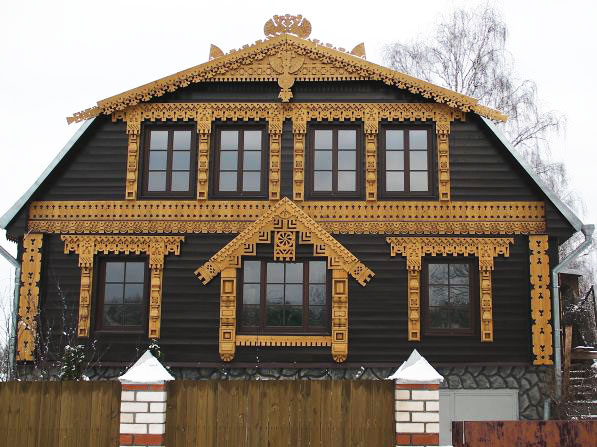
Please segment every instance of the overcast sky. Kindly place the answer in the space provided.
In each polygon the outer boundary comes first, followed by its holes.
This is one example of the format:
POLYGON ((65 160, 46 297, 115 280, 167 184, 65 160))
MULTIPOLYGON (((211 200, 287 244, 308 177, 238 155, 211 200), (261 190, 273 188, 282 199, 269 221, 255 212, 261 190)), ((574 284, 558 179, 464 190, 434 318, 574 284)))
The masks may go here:
MULTIPOLYGON (((263 24, 274 14, 302 14, 313 24, 311 37, 349 49, 361 42, 365 42, 368 60, 382 64, 382 45, 395 41, 406 42, 418 36, 431 33, 436 20, 455 6, 475 6, 486 2, 433 0, 409 1, 254 1, 116 0, 88 1, 4 1, 0 18, 0 119, 3 160, 0 164, 0 214, 4 213, 32 184, 78 128, 79 124, 67 125, 65 117, 94 105, 99 100, 206 61, 211 42, 226 51, 263 38, 263 24)), ((588 133, 596 124, 591 112, 597 103, 595 76, 597 45, 597 1, 518 1, 500 0, 493 3, 501 12, 509 28, 509 49, 515 60, 518 77, 535 80, 543 108, 556 110, 567 116, 566 132, 552 144, 555 156, 566 163, 574 187, 585 201, 586 211, 581 217, 586 224, 597 222, 597 194, 595 190, 595 143, 588 133)), ((13 275, 7 263, 0 259, 0 291, 8 288, 13 275)), ((7 242, 0 236, 2 245, 15 253, 15 244, 7 242)))

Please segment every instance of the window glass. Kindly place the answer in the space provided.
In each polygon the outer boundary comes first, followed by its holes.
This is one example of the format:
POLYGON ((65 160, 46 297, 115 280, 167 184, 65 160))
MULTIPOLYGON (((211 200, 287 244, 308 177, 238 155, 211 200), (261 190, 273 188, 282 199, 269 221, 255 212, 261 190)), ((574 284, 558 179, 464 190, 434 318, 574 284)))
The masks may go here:
POLYGON ((191 131, 174 131, 173 136, 173 150, 177 151, 182 150, 190 151, 191 147, 191 131))
POLYGON ((430 329, 456 330, 461 329, 471 329, 471 302, 469 282, 469 264, 465 263, 427 263, 428 293, 428 321, 430 329))
POLYGON ((166 172, 156 171, 150 172, 148 179, 148 191, 165 191, 166 187, 166 172))
POLYGON ((264 159, 262 155, 263 143, 263 130, 220 130, 219 135, 220 147, 218 151, 219 162, 218 166, 220 172, 217 190, 221 192, 252 193, 258 193, 262 191, 262 171, 264 159))
POLYGON ((429 172, 428 130, 408 130, 386 129, 384 133, 385 171, 385 192, 430 192, 429 172))
POLYGON ((357 192, 357 129, 314 129, 313 134, 313 184, 313 192, 357 192))
POLYGON ((234 130, 234 131, 229 130, 227 131, 221 131, 220 136, 220 148, 222 151, 229 150, 238 150, 238 131, 234 130))
POLYGON ((143 317, 145 305, 145 263, 138 261, 104 261, 103 290, 103 304, 101 324, 103 328, 135 327, 143 325, 143 317))
POLYGON ((150 132, 150 150, 166 150, 168 147, 168 131, 156 131, 154 130, 150 132))
POLYGON ((191 175, 193 168, 191 159, 192 153, 192 131, 188 130, 152 130, 148 131, 149 139, 149 150, 146 154, 148 158, 146 176, 144 187, 146 192, 159 193, 165 193, 172 192, 183 193, 191 191, 191 175))
POLYGON ((315 149, 324 149, 331 150, 332 148, 333 130, 315 130, 315 149))
POLYGON ((409 130, 409 146, 410 150, 427 150, 427 142, 428 134, 426 130, 409 130))

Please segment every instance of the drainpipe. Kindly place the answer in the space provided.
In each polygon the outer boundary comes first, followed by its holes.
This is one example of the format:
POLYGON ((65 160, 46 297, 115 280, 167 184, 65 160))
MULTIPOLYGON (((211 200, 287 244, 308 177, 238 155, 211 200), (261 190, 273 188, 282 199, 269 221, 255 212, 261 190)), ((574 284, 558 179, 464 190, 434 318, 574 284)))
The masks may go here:
POLYGON ((11 323, 9 339, 8 358, 9 363, 8 374, 8 380, 12 379, 15 371, 16 348, 17 330, 17 320, 19 300, 19 291, 20 285, 21 267, 19 263, 5 248, 0 245, 0 253, 15 269, 15 275, 14 292, 12 312, 14 316, 11 319, 11 323))
POLYGON ((554 357, 555 379, 555 395, 558 400, 561 396, 562 377, 561 362, 561 339, 560 334, 561 330, 560 315, 559 280, 558 274, 574 260, 588 247, 593 243, 592 235, 596 226, 592 225, 582 225, 581 230, 585 238, 585 240, 571 253, 556 266, 552 269, 552 287, 553 307, 552 311, 554 331, 554 357))

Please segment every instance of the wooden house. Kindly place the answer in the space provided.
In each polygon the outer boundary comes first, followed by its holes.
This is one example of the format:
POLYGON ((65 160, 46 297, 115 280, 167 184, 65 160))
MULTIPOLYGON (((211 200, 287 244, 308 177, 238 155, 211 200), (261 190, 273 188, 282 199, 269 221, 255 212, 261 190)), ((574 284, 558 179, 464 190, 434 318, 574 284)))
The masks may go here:
POLYGON ((515 399, 516 417, 535 418, 542 416, 546 374, 553 362, 550 273, 558 261, 558 247, 581 227, 582 222, 539 181, 494 124, 508 118, 471 98, 367 61, 362 43, 349 52, 309 38, 311 24, 300 16, 276 16, 265 24, 266 39, 225 54, 213 45, 208 62, 103 100, 67 120, 84 123, 42 176, 0 220, 10 240, 16 242, 22 267, 17 356, 22 368, 39 358, 43 342, 46 362, 62 356, 65 325, 76 329, 77 343, 92 343, 102 355, 95 373, 106 378, 132 362, 153 338, 158 342, 176 377, 211 378, 223 376, 320 378, 387 377, 416 347, 446 378, 445 391, 477 392, 469 399, 515 399))

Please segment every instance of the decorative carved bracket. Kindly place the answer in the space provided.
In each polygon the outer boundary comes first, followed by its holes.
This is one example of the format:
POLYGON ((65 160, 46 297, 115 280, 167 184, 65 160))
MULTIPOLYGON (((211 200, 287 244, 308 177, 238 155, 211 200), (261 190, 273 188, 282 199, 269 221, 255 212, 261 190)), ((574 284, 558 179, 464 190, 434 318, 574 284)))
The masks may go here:
POLYGON ((409 319, 408 337, 409 341, 420 341, 420 272, 422 264, 421 260, 423 256, 428 255, 434 256, 461 255, 466 256, 473 255, 479 257, 480 282, 481 342, 493 342, 492 296, 491 273, 494 267, 493 258, 498 255, 509 256, 509 244, 513 243, 513 238, 457 238, 435 237, 388 237, 387 241, 391 246, 391 257, 400 254, 407 257, 408 283, 408 311, 409 319))
POLYGON ((112 253, 135 254, 146 253, 149 257, 149 267, 151 272, 149 306, 149 338, 160 338, 162 283, 164 256, 169 253, 180 254, 180 243, 185 240, 183 236, 115 236, 93 235, 88 236, 72 235, 65 235, 61 237, 65 244, 64 254, 74 252, 79 255, 79 266, 81 270, 81 278, 78 329, 78 337, 89 337, 92 285, 94 256, 98 253, 112 253))
POLYGON ((538 365, 553 365, 552 327, 550 322, 551 314, 550 269, 548 251, 548 235, 529 236, 529 244, 530 254, 529 258, 530 266, 531 299, 532 333, 533 353, 535 357, 533 364, 538 365))
MULTIPOLYGON (((205 285, 221 272, 220 341, 220 356, 225 362, 233 359, 236 345, 249 343, 236 342, 236 269, 242 266, 242 256, 255 256, 257 244, 272 243, 272 232, 274 247, 274 260, 291 261, 295 259, 297 237, 299 244, 313 244, 313 256, 325 256, 328 260, 328 269, 332 271, 332 335, 331 340, 332 354, 336 362, 345 361, 348 351, 348 274, 354 277, 364 287, 374 274, 353 255, 291 201, 285 197, 270 210, 254 222, 240 234, 217 253, 206 263, 197 269, 195 273, 205 285)), ((284 343, 299 343, 296 335, 284 343)), ((308 337, 302 342, 311 343, 312 339, 308 337)), ((279 336, 275 342, 280 343, 284 342, 279 336)), ((259 339, 255 339, 253 343, 260 343, 259 339)))
POLYGON ((19 317, 17 331, 17 352, 16 357, 17 361, 33 361, 37 331, 37 323, 36 318, 38 313, 39 295, 39 284, 41 272, 42 258, 41 252, 43 240, 43 234, 26 234, 23 239, 23 250, 21 268, 21 283, 19 301, 19 317))

